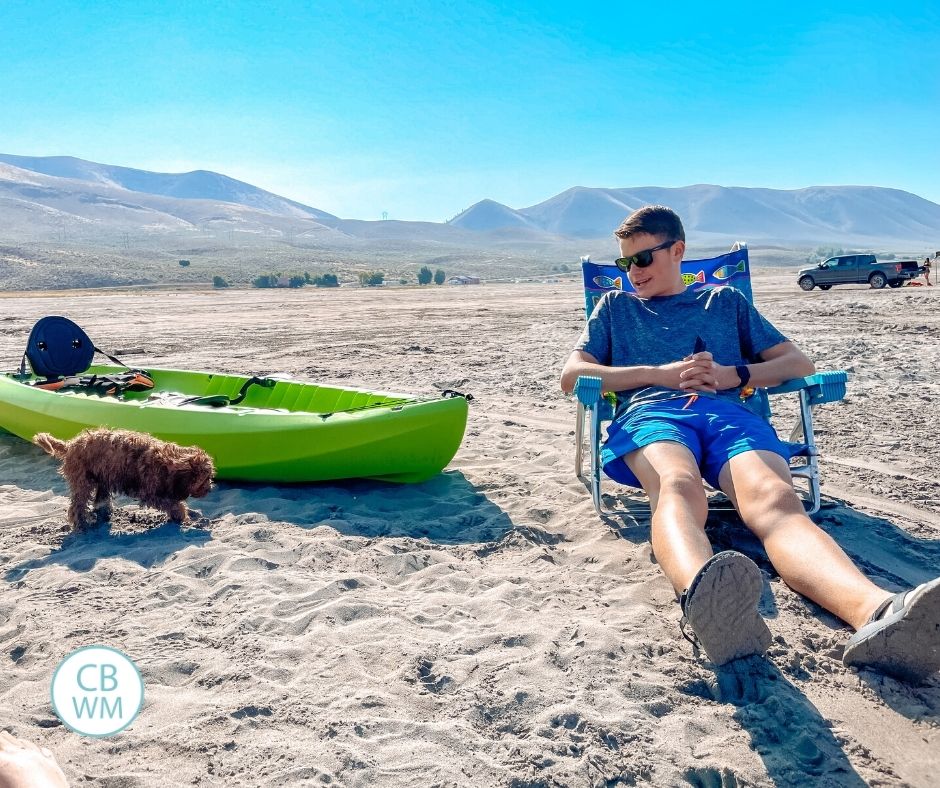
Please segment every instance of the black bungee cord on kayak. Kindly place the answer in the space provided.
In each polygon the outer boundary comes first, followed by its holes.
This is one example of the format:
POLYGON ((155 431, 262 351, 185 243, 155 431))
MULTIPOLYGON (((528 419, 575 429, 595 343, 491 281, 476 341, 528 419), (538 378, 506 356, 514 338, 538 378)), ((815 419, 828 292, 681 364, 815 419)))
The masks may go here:
POLYGON ((238 393, 234 398, 230 398, 226 395, 221 394, 191 397, 180 401, 178 405, 206 405, 212 407, 226 407, 240 404, 245 398, 250 388, 255 385, 265 388, 272 388, 277 384, 277 379, 252 376, 241 387, 238 393))

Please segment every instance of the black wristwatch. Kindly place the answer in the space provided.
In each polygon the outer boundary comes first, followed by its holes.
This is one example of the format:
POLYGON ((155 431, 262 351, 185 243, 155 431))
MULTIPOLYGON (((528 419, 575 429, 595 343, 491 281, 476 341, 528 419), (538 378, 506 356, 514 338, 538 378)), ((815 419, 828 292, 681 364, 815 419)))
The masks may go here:
POLYGON ((750 378, 750 373, 747 365, 736 365, 735 368, 737 374, 738 374, 740 381, 739 387, 743 388, 747 385, 750 378))

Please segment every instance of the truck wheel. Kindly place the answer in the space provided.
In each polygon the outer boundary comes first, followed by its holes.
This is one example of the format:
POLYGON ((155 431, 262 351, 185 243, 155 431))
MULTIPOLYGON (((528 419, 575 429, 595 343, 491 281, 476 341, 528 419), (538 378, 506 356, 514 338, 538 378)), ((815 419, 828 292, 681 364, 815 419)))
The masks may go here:
POLYGON ((875 272, 870 276, 869 281, 870 286, 875 289, 883 289, 887 283, 887 278, 882 272, 875 272))
POLYGON ((815 282, 811 276, 806 275, 800 278, 798 283, 801 289, 807 292, 813 290, 815 286, 815 282))
POLYGON ((830 284, 821 284, 819 285, 820 289, 825 291, 830 289, 833 286, 830 284))
POLYGON ((893 280, 888 283, 891 288, 898 288, 902 286, 903 284, 903 280, 893 280))

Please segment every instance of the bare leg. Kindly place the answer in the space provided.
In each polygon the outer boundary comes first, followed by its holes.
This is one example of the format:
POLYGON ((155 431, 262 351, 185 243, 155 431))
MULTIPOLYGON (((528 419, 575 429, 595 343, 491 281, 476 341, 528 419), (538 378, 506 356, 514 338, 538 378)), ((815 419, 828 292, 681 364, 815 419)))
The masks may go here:
POLYGON ((649 496, 652 513, 651 538, 654 555, 677 592, 685 590, 701 568, 714 553, 704 530, 707 514, 707 501, 702 483, 702 478, 692 453, 683 445, 673 442, 657 442, 633 452, 625 458, 629 467, 640 481, 649 496))
POLYGON ((67 788, 67 781, 53 754, 47 749, 25 740, 19 739, 4 731, 0 731, 0 788, 33 788, 40 786, 51 788, 67 788))
POLYGON ((801 502, 793 489, 787 462, 777 455, 766 451, 749 451, 734 457, 723 467, 719 479, 720 486, 734 503, 744 523, 762 542, 772 563, 782 578, 791 588, 813 600, 857 629, 865 624, 877 606, 890 595, 865 577, 836 543, 806 516, 801 502))
POLYGON ((771 635, 758 610, 762 580, 760 570, 752 561, 739 553, 728 551, 713 557, 712 547, 704 531, 707 514, 707 502, 700 472, 691 451, 678 443, 660 442, 628 455, 628 463, 650 496, 652 512, 652 539, 654 554, 680 597, 684 621, 692 630, 698 643, 716 666, 742 657, 763 653, 771 642, 771 635))

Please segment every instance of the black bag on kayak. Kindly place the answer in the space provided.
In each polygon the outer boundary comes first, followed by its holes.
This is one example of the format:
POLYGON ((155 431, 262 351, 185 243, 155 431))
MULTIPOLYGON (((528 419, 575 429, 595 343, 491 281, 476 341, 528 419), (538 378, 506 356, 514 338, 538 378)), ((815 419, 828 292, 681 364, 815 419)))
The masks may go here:
POLYGON ((42 318, 32 327, 19 371, 20 377, 26 378, 27 361, 35 376, 45 379, 32 384, 37 387, 51 390, 72 389, 86 389, 90 393, 102 395, 116 395, 126 390, 139 391, 153 388, 153 381, 144 370, 133 370, 117 358, 97 348, 82 328, 67 318, 53 315, 42 318), (127 369, 127 373, 114 373, 103 376, 99 375, 81 376, 90 367, 96 351, 117 365, 127 369))

